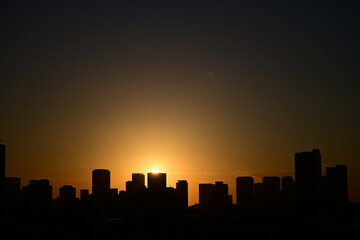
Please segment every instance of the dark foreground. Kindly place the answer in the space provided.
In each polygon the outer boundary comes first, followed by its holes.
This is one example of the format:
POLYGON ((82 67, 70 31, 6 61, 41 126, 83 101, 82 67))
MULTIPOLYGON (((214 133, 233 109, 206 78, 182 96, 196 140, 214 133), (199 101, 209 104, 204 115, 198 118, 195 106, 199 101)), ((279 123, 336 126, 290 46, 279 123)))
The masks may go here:
POLYGON ((6 222, 3 226, 1 239, 115 239, 229 239, 305 239, 309 238, 328 239, 354 239, 354 237, 360 235, 360 222, 359 217, 336 218, 328 217, 210 217, 188 216, 130 216, 120 219, 94 220, 73 220, 69 219, 65 220, 26 220, 6 222))

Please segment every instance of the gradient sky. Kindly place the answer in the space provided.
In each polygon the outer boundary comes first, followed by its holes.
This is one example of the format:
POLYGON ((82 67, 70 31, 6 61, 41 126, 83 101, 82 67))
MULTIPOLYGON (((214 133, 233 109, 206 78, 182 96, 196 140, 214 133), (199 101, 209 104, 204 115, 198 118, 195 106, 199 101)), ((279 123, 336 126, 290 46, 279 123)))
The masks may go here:
POLYGON ((48 178, 54 187, 54 196, 58 196, 58 188, 68 183, 78 189, 91 188, 91 171, 97 167, 111 170, 112 187, 124 190, 126 181, 131 179, 131 172, 148 173, 153 167, 168 174, 168 185, 175 186, 176 180, 185 179, 189 181, 190 205, 198 201, 198 184, 222 180, 230 185, 230 194, 234 194, 235 177, 251 174, 258 183, 263 176, 294 175, 294 153, 320 148, 323 166, 348 165, 350 200, 360 201, 360 67, 360 38, 359 3, 354 1, 257 1, 10 1, 1 4, 0 11, 2 21, 0 88, 0 137, 7 146, 6 176, 22 177, 22 185, 26 185, 29 179, 48 178))

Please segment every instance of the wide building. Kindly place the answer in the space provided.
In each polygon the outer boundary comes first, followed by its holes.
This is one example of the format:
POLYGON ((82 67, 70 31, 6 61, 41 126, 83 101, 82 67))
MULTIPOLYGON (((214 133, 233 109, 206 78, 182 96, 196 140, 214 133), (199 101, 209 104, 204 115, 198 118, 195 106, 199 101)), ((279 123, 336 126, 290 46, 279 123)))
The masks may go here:
POLYGON ((200 184, 199 185, 199 205, 202 210, 209 211, 223 209, 231 205, 231 196, 228 195, 228 184, 224 184, 224 183, 220 181, 216 181, 215 184, 206 183, 200 184))
POLYGON ((166 189, 166 173, 157 173, 151 172, 147 174, 148 179, 148 189, 151 191, 165 191, 166 189))

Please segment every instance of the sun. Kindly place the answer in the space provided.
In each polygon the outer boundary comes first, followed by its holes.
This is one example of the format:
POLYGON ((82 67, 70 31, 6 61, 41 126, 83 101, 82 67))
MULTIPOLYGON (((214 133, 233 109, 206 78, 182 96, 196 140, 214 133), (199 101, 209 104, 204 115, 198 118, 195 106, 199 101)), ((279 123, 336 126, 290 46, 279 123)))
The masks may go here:
POLYGON ((150 171, 153 173, 157 173, 161 172, 157 169, 155 168, 150 171))

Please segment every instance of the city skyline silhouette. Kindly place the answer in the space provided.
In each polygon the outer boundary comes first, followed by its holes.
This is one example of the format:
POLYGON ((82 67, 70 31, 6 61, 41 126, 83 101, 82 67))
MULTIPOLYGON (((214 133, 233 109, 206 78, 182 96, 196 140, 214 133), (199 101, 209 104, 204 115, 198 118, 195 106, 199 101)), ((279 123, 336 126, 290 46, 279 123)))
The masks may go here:
MULTIPOLYGON (((240 229, 247 226, 260 230, 265 228, 270 236, 277 237, 289 231, 303 231, 297 238, 310 231, 313 235, 326 236, 331 233, 315 230, 319 224, 329 227, 342 226, 340 230, 335 228, 333 233, 342 238, 352 236, 359 230, 355 227, 360 224, 360 203, 349 200, 348 192, 347 165, 330 166, 326 168, 326 175, 321 174, 321 154, 319 148, 311 151, 294 153, 295 177, 264 176, 261 182, 255 182, 252 176, 240 176, 236 178, 236 202, 228 190, 228 184, 221 181, 199 184, 199 204, 188 205, 188 180, 178 180, 175 187, 167 187, 167 174, 157 171, 147 173, 147 179, 143 173, 132 173, 132 179, 127 181, 125 190, 111 188, 111 171, 107 169, 93 169, 92 174, 92 189, 80 189, 80 199, 76 195, 76 187, 69 185, 60 186, 58 198, 53 198, 51 181, 47 179, 30 180, 28 184, 21 186, 21 178, 2 176, 1 197, 2 195, 1 207, 2 217, 8 230, 24 221, 29 221, 43 225, 47 222, 53 224, 45 228, 36 230, 37 234, 43 235, 56 229, 66 228, 74 234, 80 233, 85 238, 83 228, 95 224, 96 239, 112 239, 118 235, 117 231, 121 228, 124 235, 140 237, 139 232, 134 235, 132 228, 143 227, 158 228, 166 223, 180 224, 184 227, 181 238, 186 236, 192 238, 194 226, 212 227, 226 224, 234 227, 231 231, 221 229, 219 233, 223 236, 238 234, 240 229), (288 230, 278 232, 276 224, 269 222, 270 219, 283 227, 287 226, 288 230)), ((1 171, 5 173, 6 149, 5 144, 0 144, 1 171)), ((242 233, 257 238, 264 236, 250 232, 242 233)), ((172 234, 173 228, 169 227, 163 234, 172 234)), ((34 233, 31 229, 28 238, 32 239, 34 233)), ((20 230, 15 236, 23 236, 20 230)), ((208 236, 208 233, 201 233, 202 237, 208 236)), ((159 234, 148 235, 154 237, 159 234)))
MULTIPOLYGON (((321 167, 321 154, 319 149, 313 149, 312 151, 306 152, 298 152, 294 154, 294 176, 263 176, 262 182, 256 182, 252 176, 236 176, 236 191, 234 195, 229 194, 228 184, 221 181, 215 181, 215 184, 209 183, 198 183, 199 189, 199 201, 193 205, 205 206, 204 209, 209 208, 218 208, 216 206, 229 206, 236 205, 240 208, 261 205, 264 200, 278 204, 282 201, 287 207, 296 209, 298 208, 305 213, 314 213, 318 211, 321 205, 339 205, 343 206, 347 205, 351 202, 357 203, 349 199, 347 166, 343 165, 330 166, 326 167, 326 172, 324 176, 321 167), (222 200, 216 200, 219 193, 222 200)), ((21 201, 21 197, 31 185, 43 182, 48 188, 47 198, 54 199, 71 199, 71 201, 88 199, 107 201, 111 196, 115 199, 125 194, 136 195, 137 193, 147 191, 155 193, 165 192, 171 189, 176 190, 180 189, 182 195, 187 197, 181 197, 183 203, 181 205, 187 208, 192 206, 189 202, 188 184, 187 180, 177 180, 176 188, 167 185, 167 174, 156 170, 147 173, 147 177, 145 182, 145 174, 137 172, 132 174, 132 179, 125 182, 126 189, 111 188, 111 171, 108 169, 94 169, 92 172, 92 185, 91 189, 77 189, 71 184, 63 186, 59 188, 59 195, 54 198, 53 189, 49 179, 30 180, 29 183, 21 183, 21 177, 5 176, 6 168, 6 145, 0 143, 0 149, 3 174, 1 188, 2 196, 9 200, 11 205, 12 198, 16 199, 15 201, 21 201), (185 187, 181 186, 185 183, 185 187)))
MULTIPOLYGON (((344 172, 343 174, 346 181, 342 185, 346 185, 345 198, 351 201, 351 199, 349 198, 347 166, 343 165, 336 164, 335 166, 328 166, 324 169, 322 169, 321 157, 320 150, 316 149, 313 149, 313 153, 309 152, 301 152, 295 153, 294 173, 287 176, 262 176, 261 181, 255 181, 253 176, 237 176, 235 186, 235 192, 231 194, 231 203, 237 202, 239 197, 238 192, 238 178, 243 178, 247 181, 251 181, 253 186, 258 185, 262 183, 268 179, 266 178, 278 178, 278 187, 280 190, 280 178, 281 180, 281 188, 285 187, 286 189, 286 184, 291 184, 297 176, 298 180, 302 178, 301 170, 300 169, 309 167, 307 162, 302 159, 301 155, 307 156, 306 155, 310 156, 310 163, 312 160, 311 154, 318 154, 317 160, 315 162, 314 168, 316 168, 318 178, 319 179, 315 181, 313 176, 311 180, 307 183, 309 186, 310 182, 318 181, 317 185, 321 184, 321 177, 326 177, 327 172, 330 171, 334 172, 336 175, 336 170, 340 168, 344 168, 344 172), (290 180, 287 183, 286 180, 290 180)), ((145 175, 142 173, 132 173, 132 177, 133 181, 135 176, 135 183, 129 180, 125 182, 125 189, 113 188, 112 189, 118 191, 118 192, 133 188, 137 188, 141 185, 150 189, 153 188, 151 185, 155 186, 159 184, 151 181, 151 175, 155 176, 159 175, 164 177, 162 181, 162 188, 164 189, 171 186, 171 183, 168 187, 166 179, 166 173, 162 173, 157 169, 152 169, 147 175, 146 179, 147 181, 147 185, 145 185, 145 175), (140 179, 136 179, 136 176, 140 177, 140 179), (133 184, 137 185, 137 187, 131 185, 133 184)), ((6 144, 0 144, 1 148, 1 153, 4 164, 3 165, 2 170, 4 177, 14 178, 18 178, 20 187, 26 186, 27 183, 21 182, 21 177, 10 176, 6 176, 5 172, 6 172, 5 166, 6 166, 5 160, 6 156, 6 144)), ((102 172, 107 175, 100 177, 106 180, 106 185, 108 189, 111 189, 110 171, 109 169, 94 169, 92 172, 92 177, 94 180, 94 173, 96 177, 96 172, 102 172)), ((74 196, 80 199, 81 195, 81 191, 87 191, 92 194, 94 190, 96 195, 98 190, 99 191, 92 180, 91 192, 87 189, 74 190, 74 196)), ((52 191, 51 196, 53 198, 59 197, 61 191, 60 187, 57 195, 56 191, 52 191)), ((192 204, 198 204, 200 201, 200 197, 199 199, 192 204)), ((68 186, 74 187, 70 184, 61 186, 68 186)), ((222 181, 220 178, 216 182, 222 181)), ((305 173, 310 174, 314 175, 314 173, 305 173)), ((196 184, 204 184, 200 182, 196 184)), ((182 181, 181 179, 176 181, 182 181)), ((29 180, 30 182, 34 180, 29 180)), ((332 180, 335 182, 337 180, 332 180)), ((2 186, 5 184, 3 182, 2 186)), ((189 200, 187 198, 187 203, 189 200)), ((291 186, 288 186, 289 189, 291 186)), ((306 184, 304 187, 306 188, 306 184)))
POLYGON ((334 1, 268 1, 264 0, 152 1, 29 1, 19 0, 0 3, 0 17, 2 21, 0 88, 0 150, 6 161, 1 169, 2 182, 0 192, 12 191, 14 213, 7 229, 22 238, 28 235, 49 239, 46 234, 62 239, 74 238, 123 239, 122 232, 132 232, 135 238, 186 238, 189 234, 197 238, 262 238, 300 238, 316 228, 318 238, 340 231, 337 237, 346 236, 343 230, 358 226, 357 209, 360 198, 360 127, 360 86, 359 55, 360 3, 354 0, 334 1), (153 169, 160 173, 150 173, 153 169))
MULTIPOLYGON (((271 3, 264 1, 260 3, 227 1, 215 3, 119 3, 85 2, 81 1, 77 3, 5 3, 1 10, 6 30, 2 39, 1 104, 0 132, 8 147, 9 158, 7 169, 8 176, 20 176, 26 181, 37 178, 50 178, 57 190, 68 178, 79 188, 88 188, 91 169, 106 168, 112 170, 114 187, 123 189, 132 172, 147 172, 157 167, 162 171, 170 173, 169 181, 173 187, 177 179, 185 178, 190 181, 191 196, 197 195, 195 182, 213 182, 222 180, 228 183, 231 193, 235 192, 234 178, 240 175, 252 175, 258 182, 266 175, 284 176, 293 173, 292 153, 306 149, 319 148, 324 152, 323 167, 341 164, 349 166, 349 193, 351 198, 360 202, 360 176, 358 136, 359 108, 359 74, 357 70, 358 42, 358 4, 352 2, 326 3, 326 7, 318 3, 271 3), (30 166, 38 166, 29 173, 30 166)), ((190 202, 195 203, 197 199, 191 197, 190 202)))

